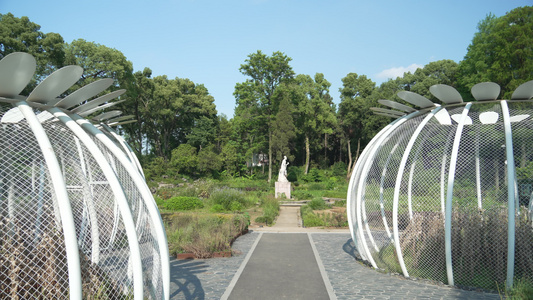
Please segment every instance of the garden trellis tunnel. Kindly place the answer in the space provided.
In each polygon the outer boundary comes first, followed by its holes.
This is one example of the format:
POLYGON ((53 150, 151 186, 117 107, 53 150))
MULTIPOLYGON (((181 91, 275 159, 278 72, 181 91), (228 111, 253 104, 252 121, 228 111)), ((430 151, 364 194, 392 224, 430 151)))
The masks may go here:
POLYGON ((518 86, 510 100, 498 100, 501 86, 491 82, 479 83, 472 87, 471 92, 476 101, 464 103, 460 94, 452 87, 440 84, 430 87, 430 93, 443 104, 437 104, 418 94, 406 91, 399 92, 398 97, 417 108, 386 99, 378 102, 393 109, 372 108, 375 113, 396 119, 375 136, 364 150, 353 171, 348 191, 347 207, 350 230, 361 258, 376 268, 410 277, 424 278, 459 286, 478 287, 495 290, 504 286, 512 287, 514 279, 533 280, 533 234, 532 223, 533 177, 533 80, 518 86))
POLYGON ((19 95, 32 79, 36 68, 36 60, 28 53, 12 53, 0 60, 0 299, 19 298, 36 298, 40 299, 61 298, 79 299, 86 298, 107 299, 124 298, 147 299, 169 299, 169 256, 163 224, 155 202, 146 184, 140 165, 131 149, 111 127, 135 121, 129 116, 120 117, 121 111, 109 111, 93 117, 97 112, 123 101, 115 101, 125 90, 119 90, 100 95, 113 84, 113 79, 100 79, 60 98, 72 86, 77 83, 84 70, 78 66, 67 66, 56 71, 42 81, 26 96, 19 95))

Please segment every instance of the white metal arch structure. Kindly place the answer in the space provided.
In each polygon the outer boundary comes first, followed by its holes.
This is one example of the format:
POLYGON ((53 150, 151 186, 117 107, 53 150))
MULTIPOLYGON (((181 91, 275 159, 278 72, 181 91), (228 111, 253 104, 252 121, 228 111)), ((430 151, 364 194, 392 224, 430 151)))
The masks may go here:
MULTIPOLYGON (((157 207, 144 179, 138 160, 122 138, 113 132, 106 135, 70 109, 81 114, 106 108, 124 100, 111 102, 125 91, 118 91, 90 100, 111 86, 113 80, 102 79, 85 86, 63 98, 58 97, 79 80, 83 70, 78 66, 68 66, 53 73, 38 85, 27 97, 19 95, 33 76, 36 64, 32 56, 25 53, 13 53, 0 60, 0 298, 17 296, 23 298, 60 298, 81 299, 98 294, 103 298, 169 299, 169 258, 165 232, 157 207)), ((102 122, 121 113, 112 111, 95 118, 95 122, 102 122)))
POLYGON ((443 104, 439 105, 413 92, 399 92, 398 97, 421 110, 388 100, 378 102, 395 110, 373 108, 374 113, 396 119, 373 138, 363 151, 352 172, 347 195, 347 213, 352 238, 360 256, 375 268, 402 273, 407 277, 420 277, 455 285, 497 289, 496 283, 511 287, 515 278, 533 281, 533 264, 529 252, 533 245, 533 179, 530 175, 533 168, 533 80, 523 84, 516 89, 510 100, 497 100, 501 89, 496 83, 479 83, 471 89, 476 101, 464 103, 461 96, 454 88, 444 85, 431 86, 430 91, 443 104))

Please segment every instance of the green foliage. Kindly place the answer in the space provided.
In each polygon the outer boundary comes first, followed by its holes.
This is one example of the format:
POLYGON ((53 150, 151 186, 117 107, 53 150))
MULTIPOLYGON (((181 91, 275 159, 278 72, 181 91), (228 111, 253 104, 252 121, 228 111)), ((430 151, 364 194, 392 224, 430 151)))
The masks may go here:
POLYGON ((187 142, 197 148, 205 147, 211 143, 215 138, 216 134, 216 130, 215 121, 212 115, 210 119, 210 117, 204 115, 193 121, 194 125, 192 128, 190 133, 186 136, 187 142))
POLYGON ((226 211, 226 209, 220 204, 216 204, 212 205, 210 209, 209 210, 209 211, 214 213, 218 213, 226 211))
POLYGON ((348 201, 344 200, 338 200, 334 202, 333 206, 338 207, 346 207, 346 202, 348 201))
POLYGON ((278 216, 280 208, 279 207, 279 203, 277 199, 270 195, 266 197, 261 199, 261 205, 263 212, 263 214, 255 219, 255 222, 260 223, 264 223, 267 225, 273 225, 275 218, 278 216))
POLYGON ((156 195, 154 195, 154 199, 156 203, 157 206, 159 207, 163 207, 165 202, 160 196, 156 195))
POLYGON ((316 227, 325 226, 325 223, 323 219, 322 219, 317 215, 313 213, 309 213, 302 216, 302 218, 303 226, 308 227, 316 227))
MULTIPOLYGON (((237 103, 235 114, 238 124, 238 129, 241 139, 247 143, 248 151, 244 154, 248 157, 255 153, 268 153, 270 160, 272 160, 272 148, 273 120, 278 112, 279 104, 279 100, 274 97, 277 88, 283 83, 289 82, 294 77, 294 72, 289 64, 292 59, 281 52, 275 52, 270 56, 265 55, 260 51, 249 55, 244 64, 240 65, 240 72, 249 78, 245 82, 236 84, 234 93, 237 103)), ((272 177, 272 164, 269 164, 269 172, 268 174, 269 182, 272 177)))
POLYGON ((531 58, 533 54, 533 25, 533 6, 517 7, 502 17, 495 17, 492 13, 478 24, 478 31, 474 36, 463 61, 460 64, 460 74, 459 83, 465 95, 478 82, 491 81, 501 85, 503 99, 510 99, 511 94, 520 84, 533 79, 533 62, 531 58))
POLYGON ((222 167, 222 163, 219 157, 215 152, 214 146, 212 144, 211 146, 205 147, 200 150, 197 157, 198 161, 198 170, 205 174, 209 174, 213 172, 217 171, 222 167))
POLYGON ((313 195, 306 190, 304 189, 300 189, 298 190, 294 190, 291 194, 292 197, 297 199, 298 200, 308 200, 314 197, 313 196, 313 195))
POLYGON ((509 290, 505 289, 502 293, 498 287, 498 289, 500 296, 504 296, 505 299, 518 300, 533 300, 533 282, 531 279, 523 278, 515 278, 513 282, 513 287, 509 290))
POLYGON ((345 162, 341 161, 337 162, 336 162, 331 166, 332 174, 335 176, 344 176, 346 175, 347 165, 345 162))
POLYGON ((176 196, 178 197, 173 197, 165 201, 163 205, 163 208, 170 210, 179 211, 186 210, 190 210, 197 209, 205 207, 204 206, 203 202, 198 198, 196 197, 192 197, 176 196))
POLYGON ((318 182, 322 181, 323 177, 322 176, 317 168, 311 168, 308 174, 301 177, 303 181, 308 182, 318 182))
POLYGON ((315 197, 306 205, 313 210, 321 210, 329 208, 329 207, 322 198, 316 197, 315 197))
POLYGON ((298 177, 303 173, 301 169, 299 167, 295 166, 289 166, 287 169, 287 177, 288 181, 292 182, 296 182, 298 181, 298 177))
POLYGON ((517 178, 518 180, 526 182, 532 182, 533 180, 533 162, 529 162, 523 167, 518 167, 516 168, 517 178))
POLYGON ((182 144, 175 148, 172 152, 171 165, 177 168, 178 172, 182 172, 188 174, 192 174, 196 169, 198 165, 198 157, 196 152, 196 148, 188 144, 182 144))
POLYGON ((219 205, 223 207, 227 211, 240 210, 245 207, 246 207, 247 203, 244 193, 238 190, 229 188, 219 189, 214 191, 210 196, 208 201, 213 205, 219 205), (239 208, 241 209, 234 209, 239 208))

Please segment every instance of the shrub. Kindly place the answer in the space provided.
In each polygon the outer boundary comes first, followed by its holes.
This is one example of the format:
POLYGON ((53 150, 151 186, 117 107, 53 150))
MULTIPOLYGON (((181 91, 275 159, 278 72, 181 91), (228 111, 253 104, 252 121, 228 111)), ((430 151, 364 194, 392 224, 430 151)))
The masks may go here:
POLYGON ((301 172, 301 168, 294 166, 289 166, 288 168, 288 172, 287 177, 288 181, 292 182, 296 182, 300 176, 302 171, 301 172))
POLYGON ((336 162, 331 166, 331 170, 334 176, 346 176, 347 168, 347 164, 341 161, 340 162, 336 162))
POLYGON ((302 217, 303 225, 306 227, 312 227, 325 226, 325 222, 320 217, 313 213, 309 213, 311 214, 307 214, 302 217))
POLYGON ((216 204, 212 206, 211 205, 210 212, 217 213, 224 212, 225 210, 223 206, 219 204, 216 204))
POLYGON ((322 183, 312 183, 310 184, 309 184, 307 189, 310 191, 318 191, 323 190, 325 189, 325 185, 322 183))
POLYGON ((292 197, 297 199, 299 200, 303 200, 310 199, 314 196, 305 190, 296 190, 292 192, 292 197))
POLYGON ((308 204, 308 206, 313 210, 321 210, 329 208, 329 207, 322 198, 318 197, 314 197, 308 204))
POLYGON ((164 205, 164 200, 159 196, 158 195, 154 195, 154 199, 156 203, 157 206, 159 207, 163 207, 164 205))
POLYGON ((232 201, 230 204, 230 210, 233 211, 241 211, 243 209, 243 205, 239 202, 235 201, 232 201))
POLYGON ((175 197, 171 198, 164 202, 163 207, 166 209, 177 211, 180 210, 191 210, 201 208, 205 207, 204 206, 203 202, 199 199, 195 197, 191 197, 177 196, 179 197, 175 197))
POLYGON ((245 207, 247 203, 244 193, 238 190, 229 188, 223 188, 225 189, 220 189, 213 191, 209 198, 209 202, 213 205, 220 204, 225 210, 229 211, 232 210, 232 202, 240 203, 241 207, 245 207))
POLYGON ((267 196, 268 197, 263 198, 261 202, 261 206, 263 210, 263 212, 262 216, 256 218, 255 221, 258 223, 264 223, 267 225, 271 225, 273 224, 276 217, 278 216, 279 212, 279 204, 278 200, 271 195, 267 196))
POLYGON ((346 200, 336 200, 333 205, 333 206, 340 207, 346 207, 346 200))

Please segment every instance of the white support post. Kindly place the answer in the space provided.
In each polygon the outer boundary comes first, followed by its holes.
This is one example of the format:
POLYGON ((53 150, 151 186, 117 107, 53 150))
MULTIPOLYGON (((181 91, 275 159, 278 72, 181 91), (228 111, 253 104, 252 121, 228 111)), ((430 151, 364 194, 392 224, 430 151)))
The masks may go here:
POLYGON ((143 279, 142 260, 140 250, 139 241, 135 227, 135 223, 124 191, 114 171, 107 161, 104 155, 86 132, 74 121, 58 108, 51 108, 47 110, 51 113, 70 129, 82 143, 86 146, 88 150, 95 159, 107 179, 112 190, 122 216, 130 250, 130 261, 133 269, 134 299, 143 299, 143 279))
POLYGON ((70 299, 82 299, 82 285, 80 259, 75 228, 75 224, 66 186, 57 157, 45 131, 31 107, 25 101, 21 101, 14 104, 23 115, 35 136, 47 165, 50 175, 52 184, 55 194, 63 231, 68 268, 69 290, 70 299))
MULTIPOLYGON (((423 119, 413 133, 405 149, 403 149, 403 155, 401 160, 399 166, 396 178, 394 193, 393 204, 393 210, 392 214, 393 218, 393 238, 398 260, 403 273, 405 277, 409 277, 409 275, 404 261, 400 244, 399 231, 398 225, 399 202, 400 187, 403 175, 408 158, 412 148, 416 140, 420 134, 422 130, 429 121, 442 107, 437 107, 428 114, 423 119)), ((412 219, 412 210, 410 210, 411 216, 412 219)))
POLYGON ((480 163, 480 159, 479 154, 480 156, 479 143, 479 128, 476 129, 476 133, 475 148, 476 146, 475 153, 475 160, 476 180, 476 187, 478 203, 478 209, 482 209, 482 199, 481 184, 480 163))
POLYGON ((384 166, 383 169, 380 181, 380 208, 383 222, 387 235, 391 241, 392 242, 393 240, 392 235, 390 231, 388 223, 386 219, 386 215, 384 209, 384 181, 386 176, 388 165, 391 159, 391 158, 398 146, 397 142, 395 145, 388 156, 384 166))
MULTIPOLYGON (((94 205, 92 197, 92 191, 84 191, 83 200, 87 209, 87 213, 89 217, 91 234, 91 259, 92 263, 97 264, 99 263, 100 247, 100 242, 98 222, 97 214, 94 205), (89 194, 85 193, 89 192, 89 194)), ((81 180, 86 179, 87 173, 86 164, 79 138, 75 138, 76 145, 80 159, 80 163, 82 171, 84 178, 81 180)), ((81 232, 84 233, 83 227, 83 225, 81 232)), ((85 219, 82 224, 86 223, 85 219)), ((79 239, 83 241, 85 239, 79 239)))
POLYGON ((106 146, 109 151, 114 154, 129 174, 141 193, 141 195, 144 200, 149 214, 155 225, 156 237, 158 242, 162 265, 163 295, 163 299, 169 300, 170 286, 170 259, 167 243, 166 234, 164 230, 163 222, 159 213, 152 195, 142 175, 138 172, 137 168, 133 166, 131 162, 124 152, 111 140, 107 136, 88 121, 76 114, 70 114, 69 116, 74 120, 90 135, 94 136, 106 146))
POLYGON ((450 160, 450 165, 448 175, 448 182, 446 198, 445 217, 445 247, 446 265, 448 284, 454 286, 453 268, 452 261, 452 251, 451 234, 452 212, 453 188, 454 186, 455 174, 457 163, 458 153, 462 132, 467 119, 470 108, 473 103, 467 103, 464 108, 456 130, 450 160))
POLYGON ((509 109, 506 100, 502 100, 501 105, 504 124, 505 140, 506 149, 507 169, 508 206, 508 232, 507 255, 507 270, 506 287, 509 291, 513 286, 514 269, 515 257, 515 211, 516 207, 515 174, 515 168, 513 146, 512 130, 511 125, 509 109))

